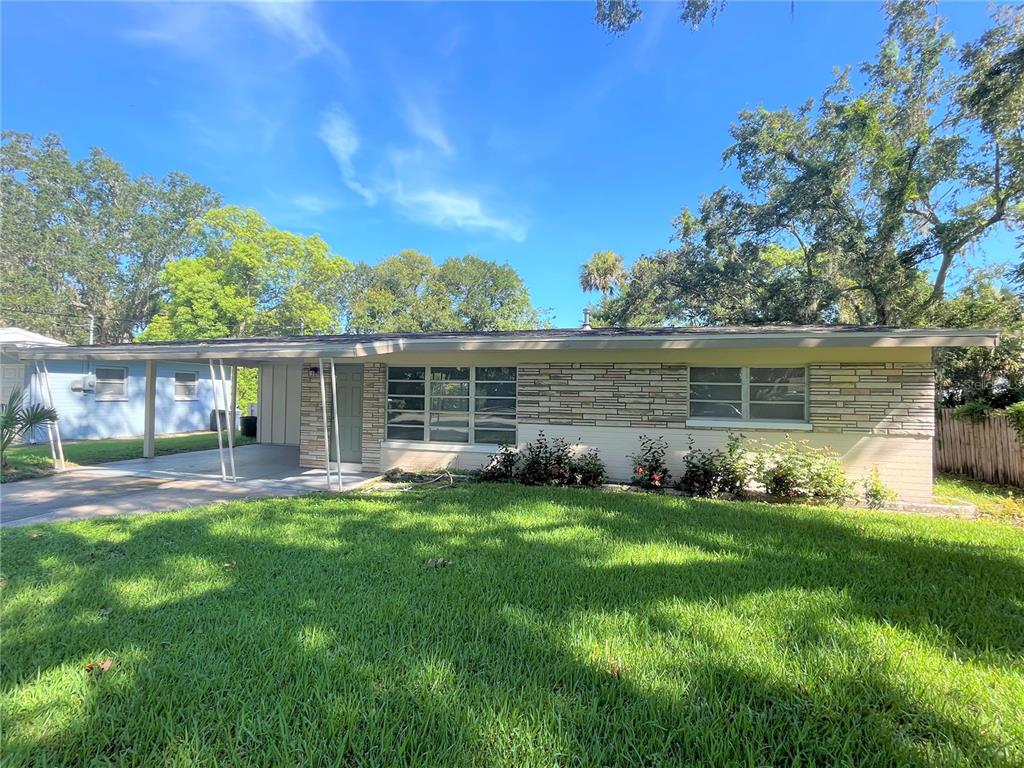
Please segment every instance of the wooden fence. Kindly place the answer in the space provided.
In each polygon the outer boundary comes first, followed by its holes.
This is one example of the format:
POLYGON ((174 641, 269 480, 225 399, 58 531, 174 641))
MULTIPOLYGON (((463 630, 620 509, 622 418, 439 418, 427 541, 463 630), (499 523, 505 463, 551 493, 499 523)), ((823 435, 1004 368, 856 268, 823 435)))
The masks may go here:
POLYGON ((976 422, 953 416, 952 409, 939 408, 936 415, 936 431, 934 445, 934 465, 937 472, 955 473, 990 482, 1024 487, 1024 443, 1009 419, 1003 415, 989 415, 984 421, 976 422))

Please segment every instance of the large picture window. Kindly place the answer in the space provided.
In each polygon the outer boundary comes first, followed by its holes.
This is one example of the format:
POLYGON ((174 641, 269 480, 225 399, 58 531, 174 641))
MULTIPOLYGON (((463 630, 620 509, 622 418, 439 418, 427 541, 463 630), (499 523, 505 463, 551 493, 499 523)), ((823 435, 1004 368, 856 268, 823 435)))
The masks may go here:
POLYGON ((387 439, 456 443, 504 444, 516 442, 516 367, 466 366, 389 366, 387 386, 387 439))
POLYGON ((690 370, 689 415, 691 419, 711 419, 778 422, 807 422, 807 375, 804 367, 701 367, 691 366, 690 370))
POLYGON ((127 368, 116 366, 97 366, 95 370, 95 400, 127 400, 127 368))

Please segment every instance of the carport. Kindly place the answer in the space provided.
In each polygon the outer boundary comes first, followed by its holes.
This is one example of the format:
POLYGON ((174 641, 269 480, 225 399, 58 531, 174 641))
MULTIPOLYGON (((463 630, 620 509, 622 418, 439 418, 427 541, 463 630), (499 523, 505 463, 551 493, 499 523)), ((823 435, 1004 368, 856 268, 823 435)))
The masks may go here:
MULTIPOLYGON (((53 407, 55 403, 46 364, 47 360, 73 359, 93 361, 144 361, 146 370, 143 425, 143 459, 131 472, 138 473, 171 471, 207 482, 219 478, 224 484, 267 480, 258 455, 284 469, 285 475, 272 478, 276 481, 300 477, 304 486, 316 482, 320 489, 345 490, 347 478, 364 478, 360 466, 348 466, 331 458, 330 451, 326 451, 322 471, 299 471, 298 450, 285 451, 261 450, 287 446, 247 446, 245 467, 239 463, 243 450, 237 447, 234 418, 214 419, 218 438, 218 450, 189 461, 175 456, 170 469, 159 469, 152 463, 156 457, 157 367, 159 363, 185 362, 208 365, 213 386, 215 412, 235 413, 234 369, 238 367, 258 367, 262 370, 289 366, 293 368, 304 361, 317 361, 310 374, 318 378, 320 429, 325 445, 340 446, 338 383, 345 378, 345 357, 358 356, 363 345, 329 343, 322 337, 227 339, 179 342, 160 342, 88 347, 30 348, 21 351, 20 358, 35 366, 44 404, 53 407)), ((58 421, 45 427, 55 469, 65 470, 58 409, 58 421)), ((260 397, 261 409, 271 413, 275 405, 271 389, 264 387, 261 376, 260 397), (262 402, 265 391, 270 402, 262 402)))
MULTIPOLYGON (((270 445, 247 445, 234 449, 236 478, 231 482, 224 482, 221 475, 220 452, 216 450, 174 454, 148 459, 136 459, 88 467, 4 486, 0 522, 4 527, 114 515, 137 514, 226 502, 239 499, 290 496, 324 490, 326 473, 323 469, 302 470, 298 468, 297 447, 270 445)), ((361 472, 360 468, 343 464, 338 468, 343 486, 350 490, 370 481, 376 475, 361 472)))

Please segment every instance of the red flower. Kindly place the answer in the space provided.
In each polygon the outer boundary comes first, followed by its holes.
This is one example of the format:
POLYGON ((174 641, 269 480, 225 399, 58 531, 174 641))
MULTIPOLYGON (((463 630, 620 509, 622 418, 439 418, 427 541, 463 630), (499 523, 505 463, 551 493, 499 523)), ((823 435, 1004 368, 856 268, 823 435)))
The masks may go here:
POLYGON ((638 465, 635 469, 635 474, 641 475, 645 474, 645 470, 642 466, 638 465))

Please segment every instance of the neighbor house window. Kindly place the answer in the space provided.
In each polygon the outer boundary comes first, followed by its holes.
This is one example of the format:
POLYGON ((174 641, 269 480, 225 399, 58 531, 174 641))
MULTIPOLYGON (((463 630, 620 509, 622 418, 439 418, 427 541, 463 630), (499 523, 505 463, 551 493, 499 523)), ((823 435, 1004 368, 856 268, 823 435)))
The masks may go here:
POLYGON ((175 400, 188 401, 197 399, 198 377, 196 372, 175 372, 174 377, 174 392, 175 400))
POLYGON ((779 422, 805 422, 807 418, 807 375, 804 367, 690 367, 689 413, 690 419, 712 419, 779 422))
POLYGON ((127 368, 112 366, 97 366, 95 370, 95 400, 127 400, 127 368))
POLYGON ((390 366, 388 370, 387 395, 387 438, 395 440, 491 444, 514 443, 516 439, 516 367, 458 366, 390 366))

